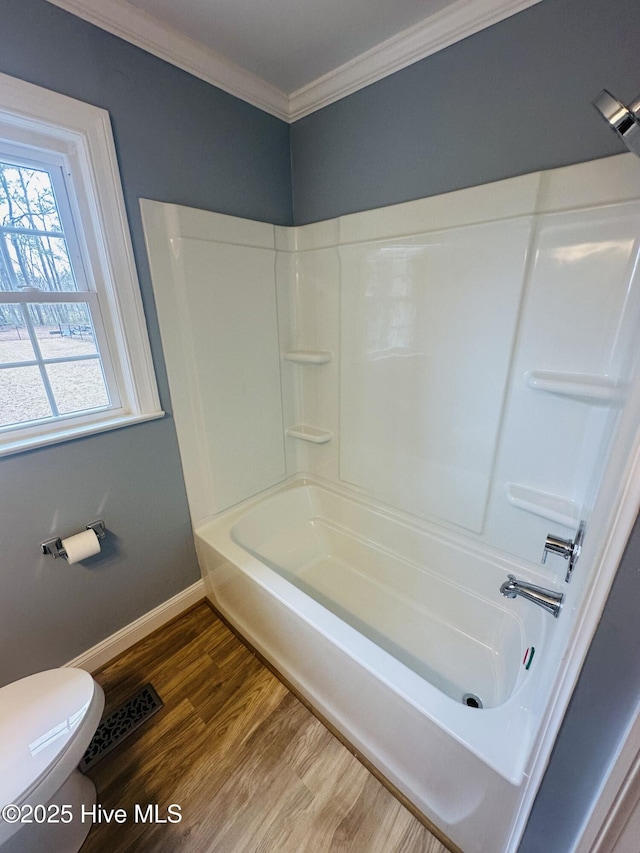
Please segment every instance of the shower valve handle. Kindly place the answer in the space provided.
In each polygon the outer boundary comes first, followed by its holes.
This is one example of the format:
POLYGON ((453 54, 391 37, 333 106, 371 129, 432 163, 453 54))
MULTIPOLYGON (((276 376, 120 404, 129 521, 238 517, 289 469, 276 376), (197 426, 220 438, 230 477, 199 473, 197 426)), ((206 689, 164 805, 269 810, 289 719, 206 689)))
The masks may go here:
POLYGON ((584 534, 585 522, 581 520, 575 540, 565 539, 548 534, 545 543, 542 556, 541 563, 545 565, 548 553, 554 553, 559 555, 569 561, 565 578, 565 582, 569 583, 574 568, 581 551, 582 541, 584 534))
POLYGON ((554 553, 560 555, 565 559, 569 559, 573 552, 575 542, 569 539, 564 539, 548 534, 546 539, 541 562, 545 565, 548 553, 554 553))

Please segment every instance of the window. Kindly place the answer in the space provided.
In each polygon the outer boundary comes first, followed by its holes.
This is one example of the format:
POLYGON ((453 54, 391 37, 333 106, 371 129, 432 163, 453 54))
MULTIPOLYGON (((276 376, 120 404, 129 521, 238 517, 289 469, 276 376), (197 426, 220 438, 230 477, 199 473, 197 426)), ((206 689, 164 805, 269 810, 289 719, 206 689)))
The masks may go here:
POLYGON ((119 406, 119 396, 110 363, 96 293, 88 291, 73 221, 70 217, 62 168, 10 157, 6 150, 0 152, 0 428, 8 429, 31 422, 56 419, 119 406))
POLYGON ((0 74, 0 455, 164 415, 159 404, 107 113, 96 108, 0 74))

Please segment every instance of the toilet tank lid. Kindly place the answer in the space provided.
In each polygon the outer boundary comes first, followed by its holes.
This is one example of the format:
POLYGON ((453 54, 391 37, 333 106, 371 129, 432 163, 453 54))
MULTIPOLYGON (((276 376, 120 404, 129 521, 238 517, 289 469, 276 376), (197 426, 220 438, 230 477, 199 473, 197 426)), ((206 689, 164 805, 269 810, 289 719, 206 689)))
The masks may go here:
POLYGON ((0 688, 0 765, 2 769, 0 776, 0 805, 19 803, 22 797, 49 768, 65 750, 84 718, 94 695, 94 681, 89 673, 73 668, 60 668, 37 673, 0 688))

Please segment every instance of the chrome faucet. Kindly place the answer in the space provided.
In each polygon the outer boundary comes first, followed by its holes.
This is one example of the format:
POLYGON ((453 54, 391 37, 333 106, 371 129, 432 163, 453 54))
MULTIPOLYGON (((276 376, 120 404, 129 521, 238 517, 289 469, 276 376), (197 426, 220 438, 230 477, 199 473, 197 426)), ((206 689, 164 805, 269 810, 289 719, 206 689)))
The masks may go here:
POLYGON ((508 580, 503 583, 500 588, 500 592, 504 597, 513 598, 520 596, 540 606, 557 618, 563 603, 564 594, 549 590, 527 582, 522 581, 518 581, 514 575, 508 574, 508 580))

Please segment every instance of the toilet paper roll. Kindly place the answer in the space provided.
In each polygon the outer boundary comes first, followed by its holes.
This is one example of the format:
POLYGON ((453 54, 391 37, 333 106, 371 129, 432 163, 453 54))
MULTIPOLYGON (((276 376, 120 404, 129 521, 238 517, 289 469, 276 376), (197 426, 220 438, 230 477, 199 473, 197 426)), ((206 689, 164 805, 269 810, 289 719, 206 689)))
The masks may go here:
POLYGON ((89 529, 77 534, 62 540, 62 547, 66 553, 66 558, 69 564, 74 564, 100 552, 101 548, 100 541, 93 529, 89 529))

